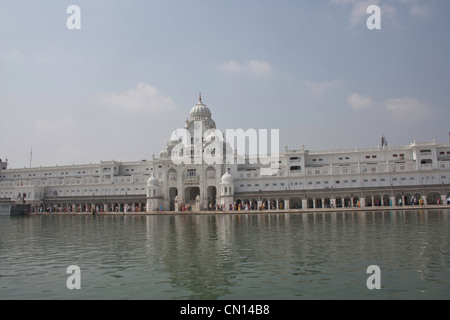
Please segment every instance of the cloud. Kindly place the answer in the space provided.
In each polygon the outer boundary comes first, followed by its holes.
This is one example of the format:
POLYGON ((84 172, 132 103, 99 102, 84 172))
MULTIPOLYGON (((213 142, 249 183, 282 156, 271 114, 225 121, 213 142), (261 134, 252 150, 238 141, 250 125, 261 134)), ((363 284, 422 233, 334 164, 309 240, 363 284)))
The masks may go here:
POLYGON ((76 162, 84 162, 89 160, 88 155, 84 150, 87 145, 86 141, 90 139, 84 135, 85 131, 80 128, 73 117, 67 115, 62 117, 57 117, 51 120, 47 119, 39 119, 34 122, 34 140, 32 137, 29 142, 33 147, 33 154, 38 160, 45 154, 47 158, 47 164, 70 164, 76 162), (43 140, 47 143, 42 143, 43 140))
POLYGON ((59 147, 53 156, 54 162, 58 164, 66 164, 75 163, 75 158, 76 160, 80 159, 84 159, 84 154, 85 152, 79 147, 75 146, 71 144, 67 144, 59 147))
POLYGON ((427 18, 431 16, 435 9, 435 1, 425 0, 400 0, 401 2, 407 6, 409 6, 409 15, 415 18, 427 18))
POLYGON ((49 57, 41 53, 39 53, 35 55, 35 59, 38 63, 42 64, 46 64, 50 62, 51 61, 49 57))
POLYGON ((341 82, 340 80, 333 80, 335 81, 316 82, 308 81, 304 81, 304 84, 306 88, 307 92, 316 97, 319 98, 323 97, 326 93, 328 91, 339 86, 340 86, 341 82))
POLYGON ((350 106, 351 106, 353 110, 357 111, 370 108, 373 105, 373 101, 370 96, 363 96, 357 93, 353 93, 348 97, 347 101, 350 106))
POLYGON ((50 58, 46 55, 40 52, 36 53, 32 56, 31 54, 24 54, 20 49, 16 48, 10 48, 0 53, 0 59, 6 64, 23 64, 26 62, 45 64, 50 62, 50 58))
POLYGON ((21 50, 20 50, 16 48, 10 48, 0 53, 0 65, 1 63, 3 68, 7 68, 10 70, 16 70, 25 71, 26 69, 25 57, 21 50))
POLYGON ((433 2, 429 2, 425 4, 420 4, 416 3, 411 6, 410 13, 411 16, 417 18, 426 18, 432 15, 432 13, 434 9, 434 4, 433 2))
POLYGON ((342 6, 350 5, 352 7, 349 20, 350 26, 351 28, 360 27, 366 27, 366 21, 370 16, 367 12, 367 8, 372 5, 379 5, 381 12, 381 21, 382 27, 394 27, 399 25, 398 21, 397 10, 395 7, 387 4, 380 4, 380 0, 363 0, 365 1, 357 0, 330 0, 330 3, 336 5, 344 5, 342 6))
POLYGON ((137 88, 128 90, 123 93, 114 93, 110 92, 98 94, 98 101, 104 105, 127 110, 132 111, 160 111, 174 108, 174 104, 170 97, 165 97, 158 93, 156 88, 144 83, 139 83, 137 88))
POLYGON ((418 100, 410 98, 404 97, 406 98, 399 98, 389 99, 385 101, 385 107, 389 114, 392 119, 401 122, 413 123, 430 118, 431 114, 431 110, 429 106, 422 102, 418 100))
POLYGON ((270 76, 273 72, 274 68, 267 61, 263 60, 245 60, 242 64, 234 60, 233 60, 220 64, 219 69, 224 73, 237 75, 238 74, 250 74, 256 76, 266 76, 264 77, 270 76))
POLYGON ((222 71, 229 74, 236 74, 240 73, 242 68, 241 67, 239 63, 237 61, 231 60, 231 61, 224 63, 223 62, 220 66, 221 71, 222 71))
POLYGON ((369 16, 367 13, 367 8, 371 5, 378 5, 381 10, 381 18, 382 28, 397 28, 401 26, 398 14, 398 10, 403 11, 407 11, 411 17, 422 19, 430 17, 435 10, 435 1, 421 0, 400 0, 398 5, 394 6, 384 2, 382 4, 380 0, 330 0, 329 3, 333 5, 347 6, 351 7, 351 11, 349 21, 351 29, 360 26, 365 26, 365 22, 369 16))
POLYGON ((367 0, 363 1, 357 0, 330 0, 330 3, 334 5, 351 5, 352 7, 350 18, 350 26, 353 28, 359 25, 364 26, 366 25, 363 22, 368 18, 367 12, 367 8, 371 5, 377 5, 379 2, 379 0, 367 0))
POLYGON ((350 18, 350 25, 352 28, 358 26, 358 25, 365 26, 364 20, 365 21, 366 21, 368 16, 367 12, 367 8, 371 5, 375 5, 379 2, 378 0, 374 1, 368 0, 366 1, 359 1, 353 4, 353 7, 350 18))
POLYGON ((22 52, 19 49, 15 48, 9 48, 9 49, 3 52, 2 51, 1 57, 5 59, 13 59, 22 58, 23 56, 22 52))
POLYGON ((35 127, 39 133, 40 134, 46 134, 48 133, 61 135, 61 132, 66 132, 67 130, 71 130, 75 128, 75 126, 73 118, 69 116, 65 116, 64 118, 59 121, 53 122, 46 121, 41 119, 36 120, 35 125, 35 127))

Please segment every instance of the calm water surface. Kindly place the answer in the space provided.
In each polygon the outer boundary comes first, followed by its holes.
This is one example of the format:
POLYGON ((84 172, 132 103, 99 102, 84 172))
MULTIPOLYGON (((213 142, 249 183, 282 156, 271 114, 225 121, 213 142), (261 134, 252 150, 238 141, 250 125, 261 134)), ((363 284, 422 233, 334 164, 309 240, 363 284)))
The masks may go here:
POLYGON ((450 299, 450 210, 419 210, 412 211, 349 212, 345 213, 180 215, 162 216, 62 216, 0 217, 0 299, 259 299, 450 299), (81 270, 81 290, 68 290, 65 283, 69 276, 66 272, 68 265, 78 265, 81 270), (381 290, 369 290, 365 283, 369 276, 366 272, 368 265, 378 265, 381 270, 381 290))

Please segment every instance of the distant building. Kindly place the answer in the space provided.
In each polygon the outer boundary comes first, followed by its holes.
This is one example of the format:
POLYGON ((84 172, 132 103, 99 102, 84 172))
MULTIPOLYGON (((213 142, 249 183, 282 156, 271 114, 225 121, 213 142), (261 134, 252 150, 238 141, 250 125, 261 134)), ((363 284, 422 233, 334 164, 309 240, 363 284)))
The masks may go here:
POLYGON ((191 145, 175 132, 157 158, 132 162, 104 161, 94 164, 14 169, 7 169, 7 161, 0 161, 0 201, 26 201, 36 211, 89 211, 93 209, 101 211, 136 212, 176 211, 184 209, 205 210, 217 208, 243 210, 301 209, 308 208, 385 206, 409 205, 421 199, 427 204, 445 203, 450 195, 450 143, 416 142, 406 146, 388 147, 386 139, 383 135, 381 146, 340 150, 310 151, 303 148, 292 150, 286 149, 278 157, 277 169, 271 176, 261 175, 261 165, 252 163, 251 157, 245 156, 241 164, 235 154, 233 159, 226 157, 228 142, 223 143, 223 162, 209 164, 205 162, 176 164, 172 157, 175 149, 183 142, 188 146, 177 151, 193 158, 206 152, 213 153, 220 150, 211 150, 215 140, 214 134, 200 137, 195 135, 196 126, 200 126, 201 134, 217 129, 210 110, 199 97, 199 101, 190 111, 184 127, 190 133, 191 145))

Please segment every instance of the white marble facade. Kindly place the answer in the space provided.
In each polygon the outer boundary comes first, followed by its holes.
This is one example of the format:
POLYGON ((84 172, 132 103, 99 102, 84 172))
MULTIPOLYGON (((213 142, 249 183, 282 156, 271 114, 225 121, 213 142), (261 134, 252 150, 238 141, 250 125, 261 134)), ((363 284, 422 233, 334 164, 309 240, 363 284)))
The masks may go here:
POLYGON ((104 161, 95 164, 15 169, 7 169, 7 161, 0 160, 0 201, 24 201, 33 205, 35 211, 58 210, 68 212, 96 209, 102 211, 126 211, 143 212, 191 210, 258 210, 274 210, 337 207, 411 205, 422 200, 426 204, 446 204, 450 193, 450 143, 416 142, 403 146, 388 146, 384 143, 377 147, 340 150, 308 151, 303 147, 296 150, 285 148, 278 158, 277 170, 271 176, 261 175, 259 164, 252 164, 247 157, 241 164, 235 158, 225 158, 229 144, 223 143, 222 161, 207 162, 202 159, 204 153, 219 155, 217 140, 212 131, 217 128, 209 108, 203 103, 200 96, 197 104, 192 107, 184 128, 190 135, 191 143, 175 131, 159 155, 151 159, 132 162, 104 161), (173 160, 175 152, 189 160, 182 163, 173 160), (200 129, 201 135, 194 133, 200 129))

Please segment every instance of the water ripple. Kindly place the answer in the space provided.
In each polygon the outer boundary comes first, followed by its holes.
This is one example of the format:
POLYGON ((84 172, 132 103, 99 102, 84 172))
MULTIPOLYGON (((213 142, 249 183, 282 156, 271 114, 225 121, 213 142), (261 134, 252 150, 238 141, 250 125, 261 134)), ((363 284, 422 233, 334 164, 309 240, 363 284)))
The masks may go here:
POLYGON ((24 299, 300 299, 307 298, 374 299, 446 299, 450 298, 449 280, 450 276, 449 237, 450 213, 446 211, 388 211, 355 213, 287 214, 186 216, 109 217, 105 216, 34 216, 22 219, 0 218, 0 298, 24 299), (365 285, 367 279, 366 268, 373 263, 381 267, 382 289, 376 292, 367 289, 365 285), (67 290, 66 281, 69 276, 66 272, 68 265, 78 265, 81 269, 81 291, 67 290))

